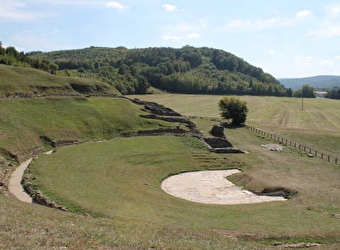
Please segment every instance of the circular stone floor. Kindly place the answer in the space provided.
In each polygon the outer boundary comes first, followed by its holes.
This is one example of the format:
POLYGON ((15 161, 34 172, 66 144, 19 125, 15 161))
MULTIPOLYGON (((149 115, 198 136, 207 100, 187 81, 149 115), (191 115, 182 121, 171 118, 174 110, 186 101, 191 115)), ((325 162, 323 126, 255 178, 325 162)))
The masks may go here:
POLYGON ((220 170, 208 171, 188 172, 172 176, 164 180, 161 184, 161 188, 170 195, 194 202, 206 204, 219 204, 224 205, 243 204, 247 204, 287 200, 283 197, 277 196, 260 196, 242 189, 226 179, 227 176, 240 172, 239 170, 235 169, 231 170, 220 170))

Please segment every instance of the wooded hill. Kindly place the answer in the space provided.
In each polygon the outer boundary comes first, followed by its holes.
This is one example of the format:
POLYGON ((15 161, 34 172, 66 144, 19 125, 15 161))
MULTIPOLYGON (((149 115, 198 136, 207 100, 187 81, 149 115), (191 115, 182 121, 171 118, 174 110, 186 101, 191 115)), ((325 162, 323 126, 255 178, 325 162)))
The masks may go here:
POLYGON ((304 85, 306 84, 316 89, 323 90, 328 90, 333 88, 334 87, 340 87, 340 76, 328 75, 322 75, 318 76, 300 78, 289 78, 277 79, 279 80, 281 84, 288 88, 293 88, 291 89, 296 90, 300 88, 304 85))
POLYGON ((111 48, 93 47, 76 50, 55 51, 46 53, 40 52, 33 52, 26 54, 32 59, 50 61, 58 65, 57 74, 63 74, 71 76, 94 78, 108 83, 116 88, 123 94, 145 94, 150 86, 167 91, 181 93, 212 94, 239 94, 285 96, 291 96, 291 90, 287 89, 272 76, 261 69, 253 66, 233 54, 220 50, 209 48, 198 48, 187 46, 180 49, 165 48, 128 49, 124 47, 111 48))

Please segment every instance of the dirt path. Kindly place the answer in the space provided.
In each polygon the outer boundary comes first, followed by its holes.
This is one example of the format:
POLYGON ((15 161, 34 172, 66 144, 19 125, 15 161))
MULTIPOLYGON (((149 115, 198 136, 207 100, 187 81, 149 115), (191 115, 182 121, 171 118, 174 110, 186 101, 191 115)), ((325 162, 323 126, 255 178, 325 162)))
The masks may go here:
MULTIPOLYGON (((207 171, 189 172, 169 177, 162 182, 161 186, 164 191, 174 196, 194 202, 208 204, 219 204, 223 205, 244 204, 258 203, 274 201, 283 201, 287 199, 279 196, 259 196, 248 191, 242 189, 226 179, 227 176, 240 172, 239 170, 234 169, 232 170, 223 170, 207 171)), ((33 203, 32 198, 25 192, 21 183, 24 172, 33 159, 31 158, 20 165, 12 174, 9 183, 9 190, 15 197, 21 201, 29 203, 33 203)), ((44 154, 49 154, 52 152, 48 152, 44 154)))
POLYGON ((33 199, 25 192, 23 187, 21 184, 24 172, 32 160, 32 158, 24 162, 18 167, 16 169, 12 174, 11 177, 9 181, 9 190, 15 197, 21 201, 29 203, 33 203, 33 199))
MULTIPOLYGON (((16 169, 12 174, 9 181, 9 192, 15 196, 15 197, 21 201, 29 203, 33 203, 33 199, 26 193, 22 185, 21 184, 22 178, 23 180, 23 175, 26 169, 31 162, 32 162, 33 158, 30 159, 24 162, 19 166, 16 169)), ((45 154, 52 154, 53 150, 43 153, 45 154)))
POLYGON ((201 171, 184 173, 167 178, 162 182, 161 186, 164 191, 174 196, 194 202, 208 204, 234 205, 235 204, 247 204, 287 200, 283 197, 279 196, 260 196, 242 189, 226 179, 227 176, 240 172, 239 170, 235 169, 231 170, 201 171))

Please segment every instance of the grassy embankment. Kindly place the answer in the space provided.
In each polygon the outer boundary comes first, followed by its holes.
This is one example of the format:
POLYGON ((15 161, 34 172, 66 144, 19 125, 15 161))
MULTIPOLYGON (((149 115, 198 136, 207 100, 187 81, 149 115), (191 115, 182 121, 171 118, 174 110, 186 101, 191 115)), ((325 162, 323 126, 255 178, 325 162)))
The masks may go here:
MULTIPOLYGON (((250 152, 246 155, 229 155, 227 160, 224 155, 214 155, 201 148, 199 141, 168 136, 162 137, 118 138, 102 143, 89 143, 61 148, 54 154, 41 157, 33 163, 32 170, 36 177, 35 184, 52 197, 74 209, 87 211, 95 217, 87 217, 55 210, 32 204, 23 204, 11 197, 0 194, 0 247, 6 249, 128 249, 267 249, 270 243, 312 241, 328 243, 321 249, 337 249, 340 243, 336 244, 340 229, 338 220, 330 215, 339 211, 339 175, 338 166, 310 158, 288 149, 280 153, 267 151, 259 146, 267 141, 244 129, 227 131, 228 138, 237 146, 250 152), (169 174, 193 170, 230 168, 240 167, 247 173, 237 180, 255 189, 265 186, 282 186, 298 190, 298 196, 289 201, 237 206, 210 206, 188 202, 168 195, 161 191, 159 184, 169 174)), ((41 143, 40 136, 47 136, 54 139, 65 138, 96 139, 107 138, 124 130, 155 127, 168 124, 139 118, 140 107, 122 99, 93 98, 87 99, 44 99, 26 100, 1 100, 2 124, 1 142, 4 149, 20 150, 36 143, 41 143)), ((218 113, 216 102, 210 107, 211 99, 195 99, 191 105, 188 96, 142 96, 149 98, 159 98, 158 102, 172 98, 168 106, 187 115, 197 115, 201 112, 211 117, 212 112, 218 113)), ((213 122, 205 119, 197 119, 198 124, 205 133, 213 122)), ((270 99, 278 102, 287 99, 270 99)), ((269 101, 264 106, 275 105, 269 101)))
MULTIPOLYGON (((249 112, 247 120, 247 124, 274 132, 281 136, 307 145, 313 148, 329 152, 340 155, 340 119, 340 103, 338 100, 324 99, 304 99, 304 110, 301 109, 301 99, 297 98, 258 97, 252 96, 239 96, 240 99, 245 100, 248 104, 249 112)), ((218 102, 222 96, 214 95, 192 95, 154 94, 156 95, 135 96, 145 100, 158 102, 179 112, 183 115, 202 117, 211 117, 220 118, 218 107, 218 102)), ((208 123, 203 120, 202 123, 208 123)), ((199 119, 195 122, 199 123, 199 119)))
POLYGON ((49 140, 77 139, 81 140, 94 139, 107 139, 117 135, 122 132, 141 129, 146 129, 157 128, 161 126, 174 126, 174 124, 157 120, 150 120, 139 117, 140 114, 147 113, 141 111, 142 106, 136 105, 130 101, 122 98, 63 98, 9 99, 0 99, 0 146, 2 155, 5 156, 7 152, 13 155, 30 150, 32 147, 37 146, 48 148, 50 147, 43 138, 49 138, 49 140))
MULTIPOLYGON (((234 131, 249 145, 244 147, 252 153, 245 155, 228 155, 228 159, 223 159, 221 155, 216 156, 199 147, 199 140, 166 136, 160 137, 119 138, 103 143, 91 143, 58 149, 54 155, 43 156, 32 164, 33 177, 38 177, 33 181, 41 188, 48 191, 55 200, 68 205, 74 204, 95 216, 108 217, 118 221, 128 218, 140 222, 174 226, 179 225, 188 230, 201 230, 202 232, 216 229, 225 230, 235 230, 242 234, 254 234, 254 238, 272 237, 282 240, 298 240, 314 239, 318 241, 325 237, 336 238, 340 229, 338 221, 331 216, 339 207, 339 189, 335 186, 340 176, 335 165, 330 164, 319 167, 321 160, 308 158, 288 149, 281 153, 265 151, 260 145, 264 141, 245 130, 234 131), (160 182, 170 174, 205 169, 227 169, 236 167, 245 170, 246 178, 253 178, 252 189, 279 186, 298 190, 300 195, 289 201, 250 205, 230 206, 201 205, 172 197, 160 190, 160 182), (299 160, 299 164, 295 164, 294 160, 299 160), (327 191, 327 196, 322 195, 327 191)), ((236 141, 241 145, 241 138, 236 141)))
POLYGON ((104 93, 109 94, 119 94, 119 92, 113 87, 106 83, 91 79, 60 76, 53 75, 43 71, 30 68, 24 68, 4 65, 0 63, 0 96, 17 95, 52 95, 67 94, 69 95, 90 94, 104 93))
MULTIPOLYGON (((225 131, 234 146, 247 150, 250 154, 224 156, 211 154, 200 147, 198 141, 171 137, 152 137, 117 139, 101 144, 92 143, 59 149, 56 154, 42 157, 32 164, 33 176, 38 178, 33 182, 56 200, 76 209, 82 209, 95 216, 113 218, 116 222, 140 225, 149 225, 139 232, 143 235, 147 235, 155 243, 154 247, 162 249, 185 248, 186 239, 179 239, 177 234, 179 230, 188 235, 195 232, 201 235, 187 249, 229 249, 235 247, 227 238, 238 238, 237 243, 244 249, 265 248, 268 243, 287 242, 318 242, 329 243, 320 249, 336 249, 339 245, 338 239, 340 230, 338 220, 331 215, 339 212, 339 174, 338 166, 315 158, 309 158, 293 149, 285 148, 284 152, 274 152, 268 151, 259 145, 271 142, 244 129, 233 129, 225 131), (265 187, 283 187, 297 190, 299 194, 290 201, 248 205, 230 206, 200 205, 169 196, 160 189, 160 182, 170 174, 188 171, 207 169, 223 169, 236 167, 243 169, 243 173, 231 178, 236 182, 258 191, 265 187), (150 235, 153 226, 167 230, 174 230, 174 233, 150 235), (211 235, 208 240, 202 235, 211 235), (244 238, 253 239, 245 242, 244 238), (222 248, 221 241, 225 244, 222 248)), ((205 112, 210 118, 212 113, 199 107, 202 103, 202 98, 196 99, 190 105, 188 96, 171 95, 172 103, 163 103, 188 115, 200 116, 205 112), (185 105, 196 108, 185 113, 185 105), (176 104, 179 99, 183 102, 176 104)), ((263 107, 281 107, 291 99, 263 97, 263 107)), ((208 119, 194 119, 205 134, 214 122, 208 119)), ((132 234, 125 244, 129 245, 136 241, 140 241, 140 248, 151 248, 140 237, 132 234)), ((296 118, 300 125, 299 130, 311 133, 309 121, 296 118)), ((260 102, 260 97, 246 97, 251 106, 260 102)), ((333 129, 324 122, 323 132, 333 129)), ((328 113, 319 104, 317 112, 328 113)), ((215 96, 202 96, 211 102, 215 96)), ((150 100, 156 96, 138 96, 150 100)), ((318 115, 309 110, 309 116, 318 115)), ((284 127, 283 131, 289 134, 289 129, 284 127)), ((272 128, 268 122, 265 128, 272 128)), ((158 103, 163 99, 158 96, 158 103)))

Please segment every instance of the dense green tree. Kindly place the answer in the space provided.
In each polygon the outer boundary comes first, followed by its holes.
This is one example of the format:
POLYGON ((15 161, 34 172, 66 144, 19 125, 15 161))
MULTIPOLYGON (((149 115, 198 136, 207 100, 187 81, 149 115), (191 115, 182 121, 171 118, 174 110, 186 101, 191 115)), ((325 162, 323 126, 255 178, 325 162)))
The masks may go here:
POLYGON ((286 89, 275 78, 232 54, 224 51, 205 47, 201 48, 197 48, 189 46, 185 46, 179 49, 166 48, 127 49, 123 47, 109 48, 92 47, 78 50, 57 51, 48 53, 34 52, 28 54, 31 60, 38 61, 35 67, 39 68, 39 64, 44 60, 51 61, 58 65, 60 72, 78 76, 95 78, 108 83, 114 86, 124 94, 141 93, 146 90, 147 85, 169 91, 183 93, 218 94, 241 94, 286 96, 286 89))
POLYGON ((293 90, 291 88, 287 88, 286 91, 286 96, 288 97, 292 97, 293 95, 293 90))
POLYGON ((302 86, 302 88, 294 92, 293 96, 296 97, 312 98, 316 98, 315 92, 313 87, 310 86, 306 84, 302 86))
POLYGON ((325 97, 327 98, 336 99, 340 99, 340 88, 338 87, 333 87, 332 89, 328 91, 325 97))
POLYGON ((248 111, 247 104, 246 102, 234 97, 223 97, 218 103, 221 115, 224 119, 231 120, 231 125, 239 126, 240 125, 244 124, 246 120, 248 111))

